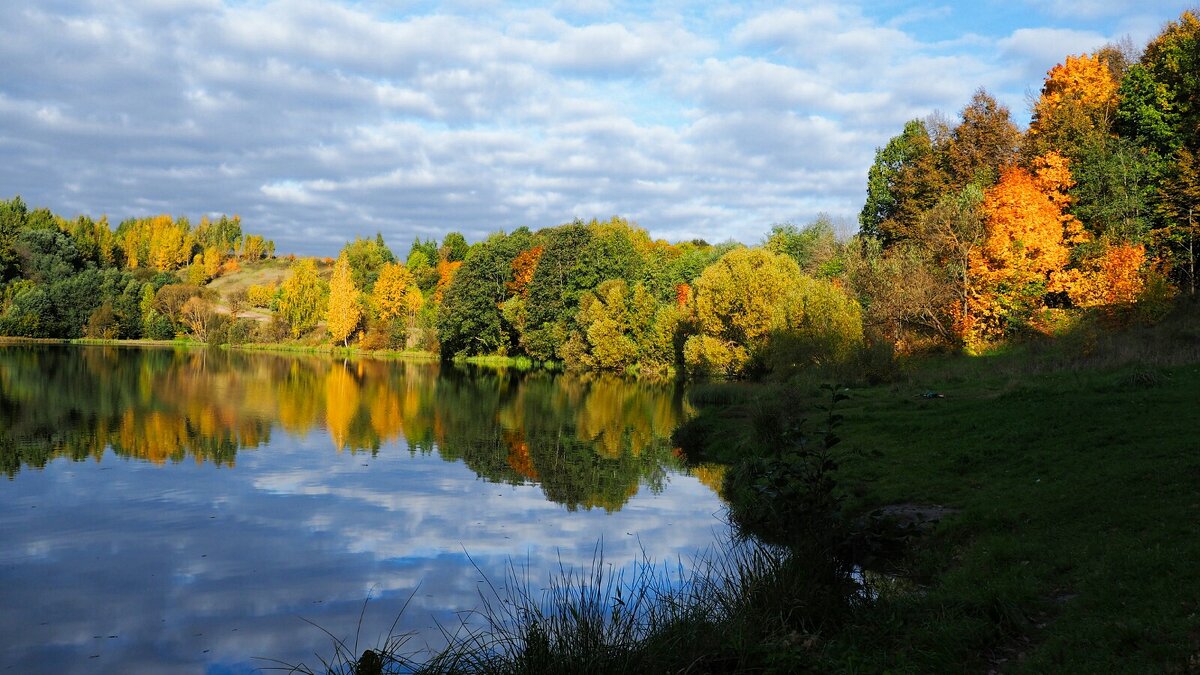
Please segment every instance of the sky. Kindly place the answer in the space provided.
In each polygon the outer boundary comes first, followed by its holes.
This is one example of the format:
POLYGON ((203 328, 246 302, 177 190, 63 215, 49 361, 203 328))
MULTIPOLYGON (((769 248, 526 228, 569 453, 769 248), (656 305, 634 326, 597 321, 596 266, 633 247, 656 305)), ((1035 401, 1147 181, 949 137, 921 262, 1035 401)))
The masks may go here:
POLYGON ((244 231, 275 239, 277 253, 334 256, 346 241, 379 233, 402 258, 414 237, 437 238, 456 230, 475 242, 494 232, 621 215, 660 239, 761 242, 775 223, 805 224, 825 213, 846 233, 855 230, 873 154, 910 120, 938 112, 954 119, 981 86, 1006 105, 1022 128, 1047 70, 1064 59, 1128 37, 1137 50, 1192 3, 1157 0, 1013 0, 952 3, 899 0, 783 3, 571 0, 552 2, 309 0, 5 0, 0 9, 0 199, 16 196, 66 217, 107 215, 111 222, 163 213, 190 217, 240 214, 244 231))

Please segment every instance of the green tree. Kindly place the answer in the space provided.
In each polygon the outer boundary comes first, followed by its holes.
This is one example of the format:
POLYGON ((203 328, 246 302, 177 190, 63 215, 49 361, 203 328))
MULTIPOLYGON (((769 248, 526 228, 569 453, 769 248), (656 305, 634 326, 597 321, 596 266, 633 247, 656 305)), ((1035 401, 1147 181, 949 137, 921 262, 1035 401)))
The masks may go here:
POLYGON ((513 262, 521 252, 529 247, 532 239, 528 230, 520 230, 510 235, 498 232, 472 247, 446 292, 438 315, 438 334, 444 356, 487 354, 509 354, 516 351, 518 336, 514 327, 504 316, 501 306, 508 298, 513 277, 513 262))
POLYGON ((867 199, 859 218, 862 233, 882 240, 887 244, 909 237, 921 214, 935 203, 948 182, 926 123, 920 120, 911 120, 906 124, 902 133, 891 139, 885 147, 876 150, 875 161, 868 173, 867 199))
POLYGON ((817 220, 801 228, 791 224, 774 225, 763 247, 772 252, 788 256, 795 260, 803 272, 814 276, 830 278, 840 273, 839 247, 832 223, 826 215, 820 215, 817 220))
POLYGON ((372 239, 366 239, 357 237, 343 247, 339 255, 347 258, 353 282, 356 287, 366 293, 370 293, 383 267, 388 264, 395 263, 396 259, 394 255, 384 242, 382 235, 377 233, 376 237, 372 239))
POLYGON ((449 232, 443 239, 442 245, 438 251, 439 257, 450 262, 464 261, 468 254, 470 248, 464 236, 458 232, 449 232))

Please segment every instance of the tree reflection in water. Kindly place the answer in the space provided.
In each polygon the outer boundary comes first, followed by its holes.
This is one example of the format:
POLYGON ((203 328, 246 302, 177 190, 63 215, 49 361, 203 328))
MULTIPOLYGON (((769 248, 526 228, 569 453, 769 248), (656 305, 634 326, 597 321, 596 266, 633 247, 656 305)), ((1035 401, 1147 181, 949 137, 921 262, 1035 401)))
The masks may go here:
MULTIPOLYGON (((683 469, 668 438, 687 413, 679 386, 634 382, 610 376, 531 373, 427 363, 361 360, 217 350, 36 346, 0 347, 0 468, 11 478, 25 467, 43 467, 54 458, 100 459, 108 449, 118 456, 160 464, 188 459, 234 468, 238 452, 267 446, 274 432, 300 437, 325 428, 333 450, 374 454, 399 441, 412 453, 435 454, 448 461, 461 461, 484 480, 510 484, 538 484, 547 498, 571 508, 618 510, 644 485, 660 491, 667 469, 683 469)), ((703 468, 708 486, 718 488, 721 480, 703 468)))

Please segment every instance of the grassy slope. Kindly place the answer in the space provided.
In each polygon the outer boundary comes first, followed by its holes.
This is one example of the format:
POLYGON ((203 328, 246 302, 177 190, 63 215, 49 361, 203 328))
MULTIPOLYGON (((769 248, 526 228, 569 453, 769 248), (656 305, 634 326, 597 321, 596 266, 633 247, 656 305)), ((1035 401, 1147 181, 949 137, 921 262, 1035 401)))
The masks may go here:
POLYGON ((209 288, 218 292, 222 298, 237 290, 244 290, 253 285, 280 284, 287 277, 291 262, 282 258, 275 258, 252 263, 244 263, 239 270, 219 277, 208 284, 209 288))
POLYGON ((983 359, 954 359, 924 363, 897 384, 856 389, 842 408, 845 445, 862 453, 843 462, 848 508, 857 512, 892 503, 921 502, 959 508, 906 562, 910 572, 927 582, 922 593, 891 593, 824 644, 831 669, 861 672, 950 672, 998 668, 1007 672, 1200 672, 1200 357, 1200 333, 1194 316, 1157 330, 1130 333, 1107 344, 1088 339, 1092 356, 1082 360, 1071 355, 1072 344, 983 359), (925 391, 939 391, 945 398, 923 398, 925 391))

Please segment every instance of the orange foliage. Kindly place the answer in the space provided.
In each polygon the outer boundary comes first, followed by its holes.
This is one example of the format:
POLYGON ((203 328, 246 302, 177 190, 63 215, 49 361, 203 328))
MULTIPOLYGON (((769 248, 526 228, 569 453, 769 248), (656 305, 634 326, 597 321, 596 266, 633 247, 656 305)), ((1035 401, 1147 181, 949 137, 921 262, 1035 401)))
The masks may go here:
POLYGON ((1134 304, 1145 287, 1145 278, 1142 272, 1146 259, 1144 245, 1128 245, 1110 246, 1102 256, 1089 262, 1083 269, 1072 269, 1062 274, 1058 285, 1067 292, 1073 303, 1079 307, 1091 307, 1134 304))
POLYGON ((539 481, 539 476, 530 454, 528 445, 521 431, 513 431, 503 430, 502 435, 503 439, 508 448, 507 463, 516 473, 531 481, 539 481))
POLYGON ((676 305, 681 308, 686 306, 690 303, 692 296, 692 289, 690 285, 686 283, 681 283, 676 285, 675 289, 676 295, 676 305))
POLYGON ((512 263, 513 280, 506 283, 506 288, 511 294, 526 298, 528 294, 528 286, 534 275, 538 262, 544 251, 544 247, 540 245, 522 252, 515 257, 512 263))
POLYGON ((960 332, 969 345, 1001 336, 1009 312, 1031 309, 1039 304, 1049 282, 1058 277, 1070 258, 1069 245, 1083 239, 1082 228, 1076 219, 1062 210, 1071 202, 1067 190, 1073 185, 1067 159, 1055 152, 1035 160, 1033 173, 1018 166, 1003 171, 999 182, 985 193, 984 210, 987 218, 985 239, 982 246, 970 256, 968 274, 972 288, 966 315, 956 316, 960 332))
POLYGON ((449 287, 453 279, 454 275, 462 264, 462 261, 457 261, 451 262, 444 259, 440 259, 437 265, 438 281, 435 289, 434 302, 440 306, 445 292, 449 287))
POLYGON ((1048 72, 1041 95, 1034 108, 1034 117, 1028 132, 1032 135, 1046 133, 1051 126, 1057 123, 1057 118, 1063 115, 1065 108, 1071 107, 1085 115, 1095 123, 1102 123, 1116 106, 1118 85, 1108 67, 1097 55, 1086 55, 1068 56, 1063 64, 1057 65, 1048 72))

